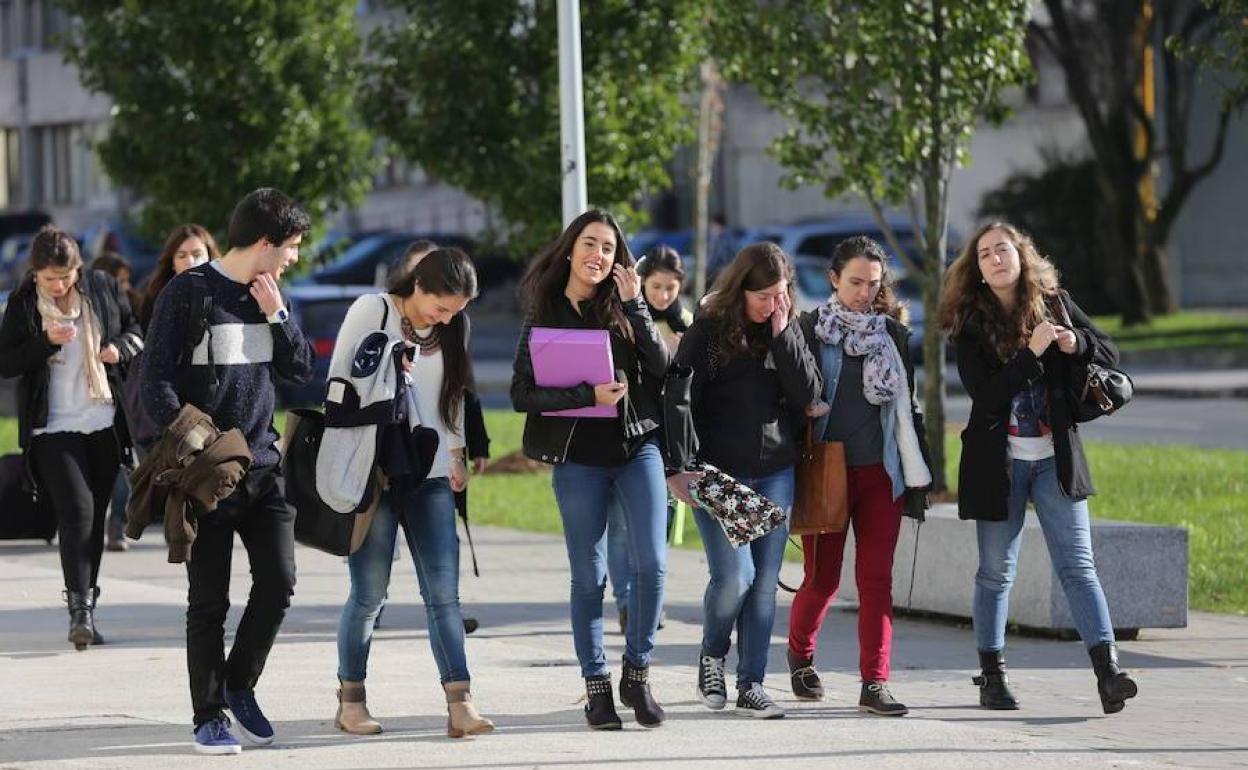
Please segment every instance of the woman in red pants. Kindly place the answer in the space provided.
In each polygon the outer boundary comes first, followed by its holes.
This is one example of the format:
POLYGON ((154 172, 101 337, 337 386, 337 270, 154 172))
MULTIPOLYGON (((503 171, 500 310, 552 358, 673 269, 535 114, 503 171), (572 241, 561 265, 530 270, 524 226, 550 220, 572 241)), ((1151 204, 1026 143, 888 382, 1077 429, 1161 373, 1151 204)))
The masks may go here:
MULTIPOLYGON (((863 235, 842 241, 834 250, 828 275, 834 291, 826 303, 799 319, 810 349, 819 361, 824 380, 823 401, 807 409, 816 440, 845 444, 850 518, 856 542, 856 580, 860 598, 858 625, 862 685, 858 710, 886 716, 902 716, 909 710, 893 697, 888 687, 892 624, 892 564, 903 512, 922 518, 931 481, 922 419, 913 396, 913 367, 909 355, 908 330, 900 320, 901 309, 891 289, 886 254, 879 244, 863 235)), ((818 700, 825 694, 813 663, 818 633, 828 607, 839 586, 846 532, 803 537, 806 576, 791 609, 788 654, 793 692, 800 698, 818 700)))

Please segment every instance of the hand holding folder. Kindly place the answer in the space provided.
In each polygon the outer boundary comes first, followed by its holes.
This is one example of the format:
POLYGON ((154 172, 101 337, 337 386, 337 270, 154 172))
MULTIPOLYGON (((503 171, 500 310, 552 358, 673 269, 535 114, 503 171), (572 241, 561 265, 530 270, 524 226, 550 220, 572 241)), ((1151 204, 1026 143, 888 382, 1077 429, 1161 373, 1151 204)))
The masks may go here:
MULTIPOLYGON (((615 382, 615 373, 608 331, 595 329, 572 329, 532 327, 529 340, 529 351, 533 366, 535 384, 544 387, 570 388, 586 383, 594 386, 615 382)), ((596 404, 588 407, 543 412, 543 416, 605 418, 617 418, 619 409, 614 405, 596 404)))

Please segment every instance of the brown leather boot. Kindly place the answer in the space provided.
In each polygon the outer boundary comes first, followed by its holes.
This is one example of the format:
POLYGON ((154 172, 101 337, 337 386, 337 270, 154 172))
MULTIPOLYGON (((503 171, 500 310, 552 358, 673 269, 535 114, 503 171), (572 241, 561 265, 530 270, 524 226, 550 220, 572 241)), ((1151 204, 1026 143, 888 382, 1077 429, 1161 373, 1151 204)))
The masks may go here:
POLYGON ((449 737, 456 738, 487 733, 495 729, 494 723, 477 712, 470 693, 470 682, 466 681, 444 683, 448 707, 447 733, 449 737))
POLYGON ((378 734, 382 732, 382 726, 370 716, 366 703, 366 691, 363 683, 340 680, 338 695, 339 704, 334 723, 336 728, 351 734, 362 735, 378 734))

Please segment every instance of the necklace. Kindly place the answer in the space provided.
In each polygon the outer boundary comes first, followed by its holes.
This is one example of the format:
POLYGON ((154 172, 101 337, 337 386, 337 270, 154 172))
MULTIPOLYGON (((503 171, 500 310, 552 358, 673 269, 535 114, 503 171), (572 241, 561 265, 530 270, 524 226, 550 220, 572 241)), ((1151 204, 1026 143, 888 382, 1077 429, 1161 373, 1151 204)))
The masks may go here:
POLYGON ((434 355, 440 348, 440 338, 439 326, 435 325, 423 334, 415 328, 405 313, 401 313, 401 328, 404 338, 418 346, 422 356, 434 355))

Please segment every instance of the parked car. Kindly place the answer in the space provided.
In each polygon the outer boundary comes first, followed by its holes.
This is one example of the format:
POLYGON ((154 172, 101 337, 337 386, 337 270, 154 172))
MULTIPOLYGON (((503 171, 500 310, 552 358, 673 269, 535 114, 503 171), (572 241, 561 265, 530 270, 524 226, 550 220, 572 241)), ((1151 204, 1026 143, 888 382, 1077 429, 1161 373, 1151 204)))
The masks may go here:
POLYGON ((299 325, 314 349, 313 377, 307 384, 298 386, 278 380, 277 393, 279 402, 285 407, 318 406, 323 403, 326 391, 329 365, 339 329, 351 304, 360 296, 379 291, 376 287, 368 285, 335 285, 294 284, 284 287, 283 292, 287 299, 292 317, 299 325))
POLYGON ((302 284, 380 285, 391 266, 397 263, 412 242, 422 239, 432 240, 440 245, 458 247, 473 255, 475 246, 471 240, 460 235, 441 233, 420 233, 385 231, 366 236, 357 241, 329 263, 316 268, 308 275, 295 281, 302 284))

